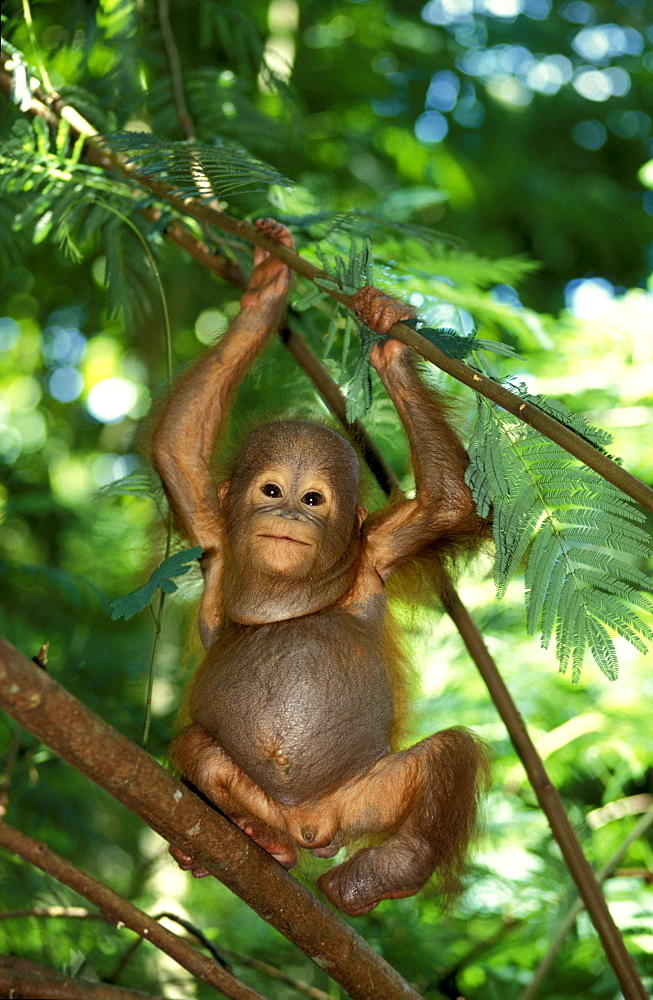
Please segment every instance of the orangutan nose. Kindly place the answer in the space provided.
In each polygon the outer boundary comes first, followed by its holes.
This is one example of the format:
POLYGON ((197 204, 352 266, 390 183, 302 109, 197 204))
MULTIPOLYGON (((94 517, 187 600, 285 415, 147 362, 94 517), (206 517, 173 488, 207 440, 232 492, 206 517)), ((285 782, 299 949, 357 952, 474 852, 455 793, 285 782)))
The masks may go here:
POLYGON ((294 520, 301 520, 305 519, 305 515, 298 511, 291 510, 285 509, 278 509, 276 510, 270 511, 270 513, 287 519, 294 520))

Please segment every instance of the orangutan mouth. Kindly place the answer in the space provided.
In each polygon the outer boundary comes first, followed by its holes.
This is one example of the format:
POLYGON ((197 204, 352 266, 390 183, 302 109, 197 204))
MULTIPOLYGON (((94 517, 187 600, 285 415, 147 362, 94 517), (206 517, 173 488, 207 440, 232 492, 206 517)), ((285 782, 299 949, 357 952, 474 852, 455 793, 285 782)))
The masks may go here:
POLYGON ((301 545, 310 547, 310 543, 284 534, 278 534, 266 532, 267 533, 259 533, 257 537, 279 540, 290 541, 301 545))

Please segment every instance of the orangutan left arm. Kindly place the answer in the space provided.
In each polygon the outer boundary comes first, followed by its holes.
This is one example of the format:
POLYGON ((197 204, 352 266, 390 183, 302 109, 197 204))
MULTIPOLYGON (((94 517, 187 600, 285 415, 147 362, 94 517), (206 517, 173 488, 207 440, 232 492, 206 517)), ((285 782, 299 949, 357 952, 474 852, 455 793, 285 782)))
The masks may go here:
MULTIPOLYGON (((398 564, 425 551, 436 542, 445 547, 447 542, 468 536, 472 545, 485 526, 477 514, 471 493, 464 478, 469 459, 458 437, 446 418, 446 404, 440 393, 424 384, 415 371, 412 350, 395 338, 374 346, 370 359, 382 380, 398 412, 408 436, 416 487, 415 499, 404 501, 370 524, 369 536, 378 573, 385 580, 398 564)), ((354 305, 361 318, 379 333, 387 333, 394 323, 413 315, 412 308, 368 286, 355 294, 354 305)))

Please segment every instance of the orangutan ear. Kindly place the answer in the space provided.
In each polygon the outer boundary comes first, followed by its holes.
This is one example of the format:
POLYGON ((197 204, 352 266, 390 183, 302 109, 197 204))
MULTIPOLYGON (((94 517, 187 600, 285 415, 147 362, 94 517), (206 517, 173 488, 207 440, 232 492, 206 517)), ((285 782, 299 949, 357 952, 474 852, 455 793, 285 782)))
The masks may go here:
POLYGON ((360 531, 361 527, 368 515, 368 509, 360 503, 356 505, 356 532, 360 531))
POLYGON ((231 484, 231 480, 224 480, 217 485, 217 493, 218 499, 220 504, 223 505, 226 501, 227 494, 231 484))

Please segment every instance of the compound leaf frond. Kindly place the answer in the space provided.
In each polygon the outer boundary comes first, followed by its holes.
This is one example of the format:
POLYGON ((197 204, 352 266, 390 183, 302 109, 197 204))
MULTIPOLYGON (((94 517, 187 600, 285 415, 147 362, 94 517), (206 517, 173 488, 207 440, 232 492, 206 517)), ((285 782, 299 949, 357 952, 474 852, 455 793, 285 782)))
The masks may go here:
MULTIPOLYGON (((501 598, 520 561, 526 556, 525 579, 528 632, 540 630, 542 645, 547 648, 554 634, 560 670, 571 668, 573 680, 578 680, 585 648, 589 648, 600 668, 612 680, 617 674, 616 652, 609 629, 642 651, 653 638, 653 630, 644 616, 653 614, 653 602, 645 593, 651 591, 651 580, 637 564, 651 552, 649 538, 640 523, 643 518, 641 511, 614 486, 570 457, 566 451, 531 428, 486 402, 481 402, 475 435, 469 448, 470 464, 467 479, 481 513, 493 508, 497 555, 494 574, 501 598)), ((562 404, 533 397, 540 407, 572 424, 588 439, 600 445, 608 443, 607 437, 573 414, 573 422, 562 404)))
POLYGON ((228 200, 234 194, 245 191, 266 191, 272 184, 291 188, 292 182, 271 166, 254 157, 242 147, 217 137, 212 146, 196 143, 171 141, 143 132, 116 132, 104 136, 103 141, 114 151, 124 156, 129 163, 136 163, 140 175, 164 180, 173 187, 178 196, 195 198, 201 201, 210 201, 216 198, 228 200))

